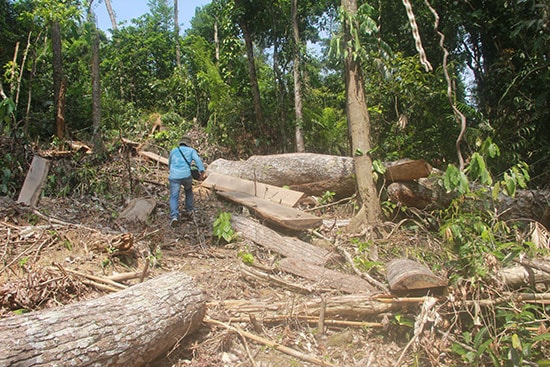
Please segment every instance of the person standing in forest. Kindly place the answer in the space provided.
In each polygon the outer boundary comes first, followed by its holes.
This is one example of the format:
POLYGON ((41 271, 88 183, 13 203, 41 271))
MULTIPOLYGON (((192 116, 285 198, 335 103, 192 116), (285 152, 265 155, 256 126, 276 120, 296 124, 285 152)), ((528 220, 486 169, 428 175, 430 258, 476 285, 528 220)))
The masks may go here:
POLYGON ((203 179, 205 169, 203 163, 196 150, 191 147, 191 139, 187 136, 183 136, 179 142, 177 147, 171 150, 169 157, 169 181, 170 195, 169 199, 170 213, 170 226, 175 227, 180 219, 179 204, 180 187, 183 186, 185 195, 185 206, 186 214, 192 218, 195 212, 194 203, 194 197, 192 187, 193 176, 191 167, 194 162, 199 173, 197 179, 203 179))

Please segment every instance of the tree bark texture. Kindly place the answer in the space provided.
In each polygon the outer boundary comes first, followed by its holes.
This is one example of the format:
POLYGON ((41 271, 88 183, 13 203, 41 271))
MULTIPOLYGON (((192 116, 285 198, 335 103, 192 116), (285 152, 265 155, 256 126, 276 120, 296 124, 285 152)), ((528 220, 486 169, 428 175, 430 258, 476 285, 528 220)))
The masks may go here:
POLYGON ((230 161, 223 159, 219 159, 211 163, 208 167, 207 172, 213 172, 281 187, 286 186, 294 190, 301 191, 309 195, 321 196, 327 191, 335 192, 337 197, 344 197, 352 195, 355 191, 355 183, 353 164, 351 157, 346 157, 309 153, 288 153, 285 154, 254 156, 245 161, 230 161))
POLYGON ((310 244, 293 237, 283 236, 274 230, 262 225, 251 219, 241 216, 233 216, 232 221, 232 227, 244 237, 269 250, 278 253, 283 256, 292 257, 299 260, 322 266, 331 258, 331 253, 327 250, 310 244))
POLYGON ((58 308, 10 317, 0 320, 0 366, 143 366, 169 350, 180 339, 197 330, 205 314, 206 304, 202 293, 194 285, 190 277, 179 272, 165 274, 151 280, 103 297, 58 308))
POLYGON ((295 128, 296 150, 298 152, 305 152, 305 148, 303 136, 303 112, 302 91, 300 63, 301 57, 301 43, 299 33, 297 13, 297 0, 292 0, 291 8, 294 46, 294 63, 293 67, 294 83, 294 94, 295 116, 295 128))
POLYGON ((53 58, 52 62, 54 91, 54 97, 56 116, 56 133, 59 138, 63 138, 65 130, 64 105, 64 91, 66 82, 63 77, 62 49, 61 36, 61 29, 59 21, 54 21, 51 26, 52 46, 52 54, 53 58))
MULTIPOLYGON (((92 61, 91 65, 92 75, 92 118, 93 132, 94 150, 96 154, 101 154, 103 151, 103 142, 101 132, 101 104, 100 71, 100 45, 99 32, 94 23, 93 27, 92 54, 92 61)), ((95 18, 94 14, 93 18, 95 18)))
POLYGON ((114 11, 111 5, 111 1, 109 0, 105 0, 105 5, 111 21, 112 29, 116 31, 118 29, 117 27, 116 16, 114 11))
MULTIPOLYGON (((255 113, 256 122, 258 125, 259 132, 264 130, 264 119, 259 88, 256 71, 252 37, 247 20, 242 17, 239 21, 239 25, 243 34, 246 49, 249 73, 249 78, 255 113)), ((235 1, 236 7, 242 7, 241 1, 235 1)))
MULTIPOLYGON (((370 119, 365 98, 364 87, 364 80, 360 63, 354 57, 356 51, 351 46, 347 46, 347 54, 344 60, 345 69, 346 107, 346 112, 351 138, 351 144, 354 161, 358 194, 363 207, 353 219, 349 228, 352 232, 359 230, 363 223, 377 223, 381 217, 381 210, 372 173, 372 161, 370 157, 370 119)), ((342 6, 352 20, 357 12, 357 0, 342 0, 342 6)), ((346 26, 346 40, 348 45, 352 45, 351 29, 359 29, 358 23, 354 21, 346 26)))

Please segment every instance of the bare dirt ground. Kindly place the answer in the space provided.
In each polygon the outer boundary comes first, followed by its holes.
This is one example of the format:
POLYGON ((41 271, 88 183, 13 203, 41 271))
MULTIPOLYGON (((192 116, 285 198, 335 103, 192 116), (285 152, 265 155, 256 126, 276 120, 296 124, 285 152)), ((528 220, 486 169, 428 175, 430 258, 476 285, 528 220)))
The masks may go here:
MULTIPOLYGON (((264 322, 242 313, 239 320, 222 305, 222 301, 235 300, 251 304, 285 302, 297 305, 341 294, 338 290, 321 289, 307 281, 287 274, 272 274, 309 292, 299 292, 283 285, 251 277, 243 271, 243 254, 252 255, 256 266, 268 266, 277 262, 278 255, 266 251, 250 241, 241 239, 229 244, 221 243, 212 235, 214 219, 222 211, 242 215, 242 208, 221 200, 213 193, 196 183, 194 190, 196 205, 199 211, 194 221, 185 221, 175 228, 169 227, 166 178, 166 167, 130 156, 121 150, 110 162, 90 173, 88 178, 63 197, 46 191, 35 209, 21 206, 6 198, 0 198, 0 255, 1 259, 0 284, 1 317, 10 317, 12 312, 36 312, 40 310, 103 295, 109 292, 89 283, 75 272, 100 276, 144 270, 146 262, 150 264, 145 280, 166 272, 178 270, 191 275, 208 302, 207 318, 224 322, 260 336, 274 344, 267 345, 249 339, 223 327, 205 323, 197 332, 184 338, 164 357, 154 362, 152 366, 313 366, 323 364, 341 366, 394 366, 412 335, 412 328, 387 320, 392 315, 382 314, 359 320, 353 325, 326 323, 321 331, 314 322, 282 317, 278 322, 264 322), (155 198, 157 208, 145 223, 123 221, 118 215, 131 197, 155 198), (274 349, 275 344, 285 346, 301 353, 295 357, 274 349), (124 241, 130 241, 126 251, 112 251, 124 241), (360 322, 376 322, 384 327, 365 327, 360 322), (94 180, 103 184, 90 184, 94 180)), ((393 245, 381 251, 380 257, 397 255, 429 245, 430 240, 413 233, 400 234, 393 232, 393 245)), ((314 212, 328 219, 345 219, 353 210, 348 204, 314 212)), ((329 249, 333 240, 342 240, 342 230, 338 228, 319 228, 320 233, 329 249)), ((422 365, 443 365, 448 362, 442 346, 430 352, 431 358, 422 365)), ((73 164, 63 159, 53 163, 51 174, 68 174, 75 169, 73 164)), ((409 315, 413 321, 418 308, 414 306, 402 308, 401 316, 409 315)), ((342 272, 351 272, 344 263, 334 265, 342 272)), ((307 241, 313 240, 311 234, 305 233, 300 236, 307 241)), ((384 283, 382 275, 375 272, 374 276, 384 283)), ((406 352, 414 356, 415 346, 406 352)), ((127 281, 130 286, 140 280, 127 281)))

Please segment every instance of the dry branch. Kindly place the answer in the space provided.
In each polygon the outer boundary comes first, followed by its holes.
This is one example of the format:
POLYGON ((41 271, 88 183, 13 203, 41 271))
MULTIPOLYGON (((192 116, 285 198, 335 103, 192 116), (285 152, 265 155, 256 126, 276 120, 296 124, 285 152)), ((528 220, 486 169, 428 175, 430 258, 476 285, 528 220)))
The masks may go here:
POLYGON ((204 322, 207 324, 224 327, 228 330, 235 332, 241 336, 257 342, 301 360, 310 363, 320 366, 335 367, 337 366, 331 363, 314 357, 303 353, 291 348, 285 346, 278 343, 256 335, 245 331, 237 327, 229 325, 225 323, 209 318, 205 318, 204 322))

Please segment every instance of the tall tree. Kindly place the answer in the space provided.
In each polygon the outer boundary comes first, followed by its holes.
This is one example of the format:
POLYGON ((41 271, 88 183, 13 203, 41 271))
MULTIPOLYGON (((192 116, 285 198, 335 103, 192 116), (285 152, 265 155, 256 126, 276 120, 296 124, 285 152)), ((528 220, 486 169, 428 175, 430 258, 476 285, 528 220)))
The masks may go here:
POLYGON ((297 0, 291 0, 291 12, 294 47, 294 63, 293 67, 294 83, 294 95, 295 117, 295 128, 296 150, 298 152, 304 152, 305 150, 303 131, 303 98, 302 93, 301 70, 301 51, 302 47, 300 38, 297 13, 297 0))
POLYGON ((176 51, 176 66, 179 68, 177 69, 181 68, 181 61, 180 54, 181 56, 180 43, 180 34, 178 15, 178 0, 174 0, 174 32, 176 51))
POLYGON ((248 65, 249 75, 249 79, 253 101, 256 122, 260 131, 265 131, 265 124, 264 115, 262 107, 260 91, 256 71, 256 66, 254 54, 254 48, 252 34, 250 27, 250 23, 254 18, 254 14, 251 8, 251 4, 246 0, 235 0, 235 4, 239 11, 238 19, 237 20, 242 32, 245 43, 248 65))
POLYGON ((112 28, 114 31, 118 30, 116 19, 116 15, 112 7, 111 2, 110 0, 105 0, 105 3, 108 14, 110 18, 112 28))
POLYGON ((92 121, 93 133, 94 151, 97 155, 103 153, 103 142, 101 134, 101 90, 100 85, 101 81, 100 76, 100 45, 99 32, 96 26, 96 17, 92 10, 93 0, 90 0, 88 8, 88 20, 91 27, 92 54, 91 61, 92 94, 92 121))
POLYGON ((375 223, 381 220, 381 210, 372 173, 372 160, 370 156, 371 145, 370 140, 370 118, 365 97, 363 69, 356 54, 361 51, 355 48, 355 42, 359 27, 359 23, 355 17, 358 9, 356 0, 342 0, 342 8, 346 15, 344 23, 344 36, 346 48, 344 62, 345 67, 346 107, 346 112, 351 138, 351 142, 357 186, 361 207, 358 213, 351 222, 349 228, 353 232, 359 230, 362 225, 375 223))
POLYGON ((52 51, 52 56, 54 94, 56 130, 57 137, 64 138, 65 132, 65 99, 67 82, 63 75, 63 62, 62 53, 61 32, 61 28, 59 20, 53 20, 51 27, 52 51))

